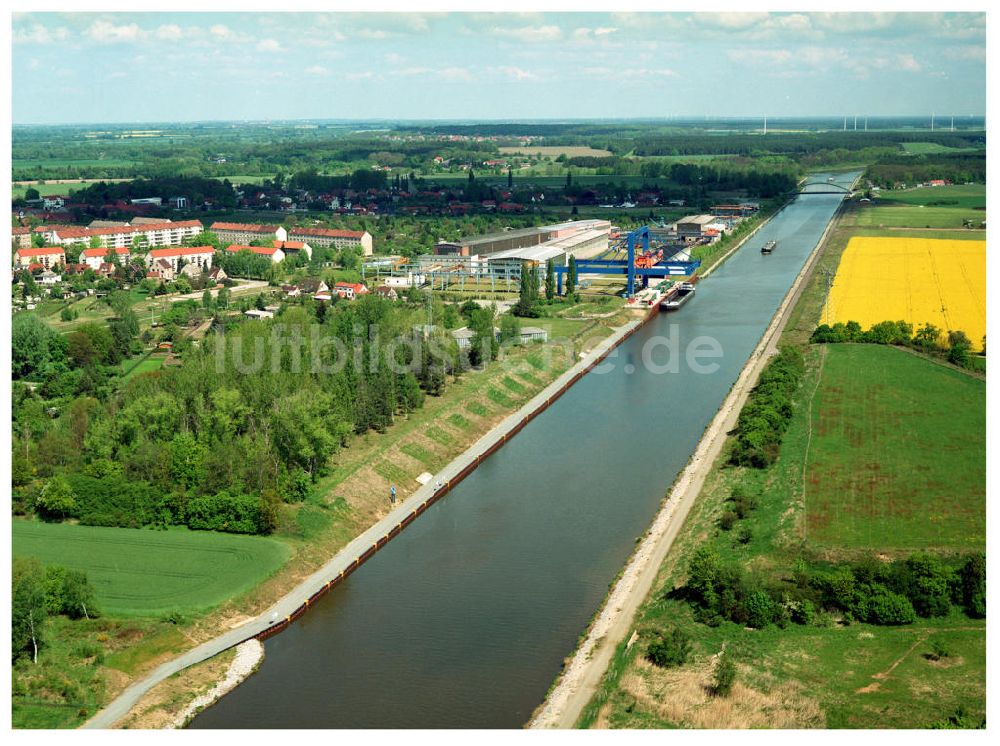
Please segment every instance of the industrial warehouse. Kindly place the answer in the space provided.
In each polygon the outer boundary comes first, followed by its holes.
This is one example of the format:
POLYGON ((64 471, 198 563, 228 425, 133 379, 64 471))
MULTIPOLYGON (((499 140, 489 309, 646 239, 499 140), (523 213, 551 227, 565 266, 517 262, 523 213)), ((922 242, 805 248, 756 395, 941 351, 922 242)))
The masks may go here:
POLYGON ((662 224, 624 234, 607 219, 584 219, 437 242, 433 254, 420 255, 411 260, 400 257, 389 257, 367 262, 363 267, 387 285, 395 287, 428 286, 433 290, 455 290, 512 291, 525 268, 542 269, 551 261, 560 290, 572 256, 580 275, 626 278, 625 295, 634 296, 636 279, 645 290, 651 278, 675 276, 692 270, 690 251, 695 247, 714 243, 760 208, 755 202, 713 206, 710 213, 683 217, 672 224, 662 224))

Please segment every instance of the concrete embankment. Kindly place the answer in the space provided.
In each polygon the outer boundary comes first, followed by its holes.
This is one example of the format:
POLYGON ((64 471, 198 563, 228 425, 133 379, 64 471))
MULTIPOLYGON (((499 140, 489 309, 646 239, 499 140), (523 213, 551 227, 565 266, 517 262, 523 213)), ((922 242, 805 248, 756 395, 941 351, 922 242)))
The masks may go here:
MULTIPOLYGON (((836 220, 835 215, 807 259, 725 399, 704 433, 687 465, 676 480, 647 532, 635 550, 574 654, 544 701, 535 712, 528 724, 529 728, 572 728, 595 693, 618 645, 630 631, 639 607, 650 591, 660 568, 684 522, 727 438, 727 434, 735 425, 740 411, 766 362, 777 350, 777 343, 788 318, 788 313, 797 301, 836 220)), ((751 232, 740 245, 751 237, 751 232)))
POLYGON ((393 509, 383 518, 353 540, 322 567, 259 616, 161 665, 125 690, 83 726, 87 728, 107 728, 122 718, 149 689, 173 674, 250 639, 262 640, 282 630, 302 615, 328 591, 346 578, 435 502, 446 494, 481 463, 560 397, 567 390, 659 311, 655 304, 648 312, 622 326, 583 355, 581 359, 517 411, 506 418, 435 475, 434 480, 419 489, 393 509))

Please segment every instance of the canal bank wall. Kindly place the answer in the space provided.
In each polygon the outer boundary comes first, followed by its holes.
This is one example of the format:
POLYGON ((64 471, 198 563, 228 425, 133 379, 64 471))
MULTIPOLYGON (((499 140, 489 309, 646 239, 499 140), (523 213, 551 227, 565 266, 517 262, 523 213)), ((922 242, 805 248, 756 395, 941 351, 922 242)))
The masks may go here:
MULTIPOLYGON (((777 343, 787 322, 789 312, 797 302, 843 209, 841 203, 803 265, 725 399, 706 429, 686 466, 675 480, 650 526, 614 583, 587 631, 546 697, 527 724, 528 728, 573 728, 596 692, 617 648, 631 631, 637 611, 647 596, 669 551, 723 446, 764 366, 777 351, 777 343)), ((711 267, 712 271, 764 225, 766 221, 711 267)))
POLYGON ((581 359, 520 408, 502 421, 436 474, 432 481, 417 490, 376 523, 349 543, 323 566, 257 617, 204 643, 161 665, 126 689, 81 727, 86 728, 110 728, 127 713, 152 687, 178 672, 249 640, 264 640, 280 632, 306 613, 319 599, 349 576, 432 505, 443 497, 489 457, 558 399, 579 380, 608 357, 615 349, 659 313, 658 304, 625 324, 582 355, 581 359))
MULTIPOLYGON (((308 611, 309 607, 356 570, 432 505, 445 496, 487 459, 539 415, 547 409, 578 381, 603 361, 615 348, 628 339, 659 312, 657 303, 638 318, 628 322, 590 351, 584 354, 583 358, 515 412, 502 421, 434 476, 434 482, 419 489, 383 520, 395 517, 399 522, 376 539, 334 576, 330 574, 324 584, 305 583, 299 588, 314 591, 292 612, 254 636, 261 641, 280 632, 308 611)), ((373 529, 383 525, 381 520, 373 529)), ((349 552, 350 545, 341 552, 349 552)))

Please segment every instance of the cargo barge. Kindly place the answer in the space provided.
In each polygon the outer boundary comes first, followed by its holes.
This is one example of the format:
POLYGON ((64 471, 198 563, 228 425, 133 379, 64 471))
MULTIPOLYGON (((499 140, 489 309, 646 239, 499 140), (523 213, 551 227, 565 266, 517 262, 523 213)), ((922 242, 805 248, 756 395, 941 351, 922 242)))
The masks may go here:
POLYGON ((670 311, 677 310, 695 294, 696 286, 690 282, 682 282, 676 285, 676 290, 666 297, 660 303, 661 310, 670 311))
POLYGON ((767 242, 762 246, 761 251, 762 254, 770 254, 777 246, 777 241, 772 240, 767 242))

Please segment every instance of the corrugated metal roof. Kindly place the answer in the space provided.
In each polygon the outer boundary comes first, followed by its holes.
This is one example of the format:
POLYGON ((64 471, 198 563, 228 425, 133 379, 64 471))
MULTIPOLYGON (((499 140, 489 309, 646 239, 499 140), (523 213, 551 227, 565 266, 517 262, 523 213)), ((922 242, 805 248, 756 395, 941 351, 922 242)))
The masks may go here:
POLYGON ((491 262, 502 259, 517 259, 542 262, 566 255, 563 249, 548 245, 555 242, 547 242, 549 243, 535 246, 507 250, 488 255, 487 260, 491 262))

